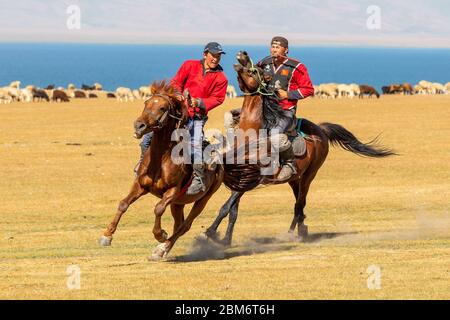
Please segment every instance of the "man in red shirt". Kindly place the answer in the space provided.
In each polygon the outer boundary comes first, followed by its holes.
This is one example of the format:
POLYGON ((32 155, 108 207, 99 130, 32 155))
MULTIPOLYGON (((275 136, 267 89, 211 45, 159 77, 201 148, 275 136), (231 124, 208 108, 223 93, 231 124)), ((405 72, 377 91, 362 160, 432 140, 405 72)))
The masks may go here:
MULTIPOLYGON (((204 48, 202 60, 189 60, 184 62, 174 77, 171 81, 171 85, 181 93, 179 100, 184 101, 183 93, 188 90, 192 98, 191 105, 186 104, 190 118, 187 125, 191 138, 191 160, 193 157, 193 164, 194 178, 190 186, 186 192, 187 195, 192 195, 205 190, 204 179, 204 174, 205 166, 202 156, 203 128, 208 118, 208 112, 222 104, 225 98, 228 81, 219 63, 221 59, 221 55, 226 53, 222 49, 221 45, 216 42, 210 42, 204 48)), ((144 135, 141 145, 141 161, 151 142, 152 134, 144 135)))
POLYGON ((288 51, 288 41, 285 37, 275 36, 271 42, 270 55, 256 64, 263 69, 265 73, 270 74, 271 80, 268 86, 269 91, 273 91, 277 93, 277 99, 273 100, 282 110, 276 125, 270 128, 271 132, 271 139, 277 139, 279 143, 279 154, 282 167, 277 179, 283 181, 290 178, 296 171, 294 162, 295 157, 291 143, 285 133, 293 126, 295 118, 297 104, 298 100, 304 99, 314 94, 314 89, 306 68, 302 63, 297 60, 287 57, 288 51), (278 130, 278 133, 274 130, 278 130))

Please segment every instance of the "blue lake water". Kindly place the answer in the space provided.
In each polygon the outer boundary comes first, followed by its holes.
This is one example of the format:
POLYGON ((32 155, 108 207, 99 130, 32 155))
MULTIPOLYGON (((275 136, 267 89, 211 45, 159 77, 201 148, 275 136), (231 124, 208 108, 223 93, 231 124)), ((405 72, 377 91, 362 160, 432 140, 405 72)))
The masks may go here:
MULTIPOLYGON (((200 59, 203 45, 114 45, 80 44, 0 44, 0 86, 4 86, 15 80, 21 80, 23 85, 32 84, 43 87, 49 84, 66 87, 70 82, 79 87, 83 84, 92 84, 96 82, 103 84, 105 90, 113 90, 120 85, 134 88, 148 84, 155 80, 170 79, 176 72, 183 61, 189 59, 200 59)), ((384 84, 408 82, 414 84, 421 80, 445 83, 450 81, 450 49, 369 48, 313 47, 291 47, 289 55, 303 62, 307 67, 314 84, 329 82, 368 84, 380 89, 384 84)), ((231 84, 237 88, 236 76, 232 66, 235 61, 235 54, 240 50, 246 50, 255 61, 268 55, 268 46, 225 45, 224 50, 228 53, 222 57, 221 63, 231 84)))

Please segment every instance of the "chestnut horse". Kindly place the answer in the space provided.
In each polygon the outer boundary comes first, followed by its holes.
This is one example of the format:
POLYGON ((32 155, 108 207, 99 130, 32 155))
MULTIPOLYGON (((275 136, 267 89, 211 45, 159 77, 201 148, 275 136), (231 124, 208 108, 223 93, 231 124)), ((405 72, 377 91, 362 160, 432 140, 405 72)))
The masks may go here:
MULTIPOLYGON (((288 180, 280 183, 288 182, 295 196, 294 216, 288 232, 293 233, 298 224, 298 240, 305 240, 308 233, 307 227, 304 223, 305 218, 304 211, 307 195, 310 185, 327 156, 329 149, 329 144, 338 145, 348 151, 362 156, 373 157, 386 157, 394 154, 391 150, 378 147, 372 143, 363 144, 350 132, 338 124, 324 123, 317 125, 303 118, 300 130, 307 135, 306 142, 306 153, 300 157, 296 157, 296 163, 297 173, 288 180)), ((222 220, 230 213, 228 228, 224 237, 220 242, 226 245, 231 244, 233 230, 237 217, 239 201, 244 193, 254 188, 259 184, 278 184, 275 179, 276 175, 264 178, 259 176, 259 171, 254 169, 256 165, 241 165, 225 164, 224 183, 234 192, 222 207, 215 221, 205 232, 205 236, 218 242, 217 229, 222 220)), ((260 68, 254 66, 246 52, 238 52, 237 57, 238 63, 234 67, 238 76, 239 85, 245 96, 240 116, 239 129, 244 130, 257 130, 264 127, 264 120, 266 113, 264 101, 265 97, 272 94, 264 90, 263 80, 269 80, 260 68)))
POLYGON ((174 162, 171 156, 173 148, 177 145, 177 141, 172 141, 172 134, 177 128, 182 128, 188 119, 187 108, 176 98, 174 89, 164 82, 154 83, 151 87, 151 97, 144 104, 144 110, 134 123, 135 137, 139 139, 146 133, 153 132, 151 147, 146 151, 144 158, 138 170, 137 176, 129 193, 119 204, 117 213, 100 240, 100 244, 104 246, 110 246, 113 235, 122 216, 131 204, 145 194, 150 193, 162 199, 154 207, 155 219, 153 233, 156 240, 161 242, 153 252, 151 258, 156 261, 167 255, 179 237, 189 230, 194 220, 202 211, 208 201, 222 183, 223 177, 223 166, 219 165, 205 170, 205 177, 204 181, 206 188, 203 192, 189 196, 184 193, 191 179, 192 167, 183 163, 174 162), (174 221, 173 233, 170 238, 161 226, 161 217, 169 204, 174 221), (195 203, 185 220, 183 211, 185 204, 195 203))

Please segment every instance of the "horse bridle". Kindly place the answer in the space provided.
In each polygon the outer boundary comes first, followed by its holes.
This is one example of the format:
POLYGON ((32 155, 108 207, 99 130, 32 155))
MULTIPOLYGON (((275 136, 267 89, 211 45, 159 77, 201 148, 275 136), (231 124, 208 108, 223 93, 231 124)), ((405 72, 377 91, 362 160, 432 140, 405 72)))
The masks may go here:
POLYGON ((250 61, 251 67, 246 69, 252 72, 255 71, 256 71, 257 76, 258 74, 259 85, 256 91, 248 93, 244 93, 244 95, 252 95, 259 94, 263 96, 273 96, 276 94, 273 92, 268 92, 265 85, 265 82, 261 76, 260 71, 259 69, 255 67, 251 58, 249 57, 248 57, 250 61))
POLYGON ((159 97, 163 98, 165 100, 169 103, 169 110, 166 110, 160 117, 156 119, 156 118, 150 110, 145 110, 145 112, 149 114, 154 120, 155 118, 156 125, 151 126, 150 129, 153 130, 157 129, 157 130, 161 129, 165 125, 168 118, 169 117, 171 117, 177 120, 178 120, 177 127, 178 128, 180 124, 183 119, 182 118, 171 113, 174 109, 174 104, 171 99, 168 95, 159 94, 155 93, 150 96, 144 103, 144 105, 151 99, 156 96, 159 97))

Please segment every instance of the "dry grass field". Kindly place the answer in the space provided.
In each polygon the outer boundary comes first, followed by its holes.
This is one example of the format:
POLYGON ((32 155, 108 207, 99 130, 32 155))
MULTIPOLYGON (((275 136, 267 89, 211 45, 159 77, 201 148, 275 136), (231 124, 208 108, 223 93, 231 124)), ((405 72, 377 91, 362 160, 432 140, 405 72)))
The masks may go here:
MULTIPOLYGON (((365 142, 382 132, 382 143, 396 150, 401 156, 384 159, 366 159, 337 148, 331 148, 328 158, 311 186, 306 212, 311 239, 309 243, 298 243, 285 237, 293 212, 294 198, 288 185, 256 189, 242 198, 233 247, 214 251, 193 246, 195 239, 213 220, 230 192, 224 187, 219 189, 189 232, 177 242, 167 261, 149 262, 147 258, 157 243, 152 236, 154 196, 149 195, 142 198, 131 207, 122 219, 111 247, 99 247, 97 241, 114 214, 119 200, 127 194, 133 179, 133 169, 140 152, 137 140, 133 138, 133 122, 142 109, 142 102, 120 104, 113 100, 79 100, 65 104, 45 103, 0 105, 0 298, 5 299, 432 299, 450 299, 450 96, 391 96, 370 100, 328 100, 310 99, 299 104, 299 115, 317 123, 327 121, 341 124, 365 142), (81 271, 81 288, 69 290, 67 268, 76 264, 81 271), (381 269, 379 289, 368 286, 373 264, 381 269)), ((242 99, 228 100, 210 115, 208 128, 222 128, 223 111, 240 106, 242 99)), ((162 222, 168 232, 172 228, 172 216, 167 211, 162 222)))

